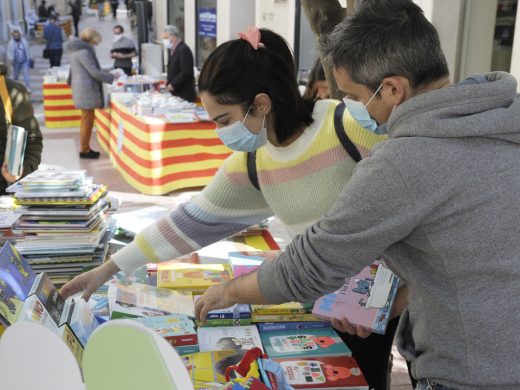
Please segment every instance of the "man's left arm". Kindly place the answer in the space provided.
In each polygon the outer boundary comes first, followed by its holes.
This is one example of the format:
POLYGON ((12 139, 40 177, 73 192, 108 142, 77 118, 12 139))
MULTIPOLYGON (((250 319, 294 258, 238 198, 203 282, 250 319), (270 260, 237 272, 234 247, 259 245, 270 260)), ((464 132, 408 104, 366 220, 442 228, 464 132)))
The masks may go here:
POLYGON ((197 314, 203 317, 206 312, 217 308, 228 307, 236 303, 281 303, 291 301, 310 302, 325 294, 336 290, 343 284, 346 277, 354 276, 379 256, 389 246, 407 236, 418 223, 419 215, 416 204, 407 185, 396 168, 389 161, 373 158, 369 158, 359 163, 355 173, 347 184, 333 208, 321 219, 292 241, 276 261, 264 262, 257 272, 228 282, 207 291, 197 303, 197 314))

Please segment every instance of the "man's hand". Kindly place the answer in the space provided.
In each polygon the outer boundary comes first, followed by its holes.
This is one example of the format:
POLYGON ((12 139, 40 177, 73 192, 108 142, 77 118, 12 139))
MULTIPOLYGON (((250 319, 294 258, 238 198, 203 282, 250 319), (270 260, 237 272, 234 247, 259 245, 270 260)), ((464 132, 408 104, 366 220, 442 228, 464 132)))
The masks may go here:
POLYGON ((331 322, 334 328, 342 332, 345 332, 351 335, 355 335, 361 338, 366 338, 371 335, 371 331, 361 326, 356 326, 350 323, 346 317, 342 319, 332 319, 331 322))
POLYGON ((212 310, 228 308, 236 304, 236 300, 231 297, 230 289, 232 289, 231 282, 225 282, 218 285, 210 287, 202 296, 201 298, 197 300, 195 307, 195 312, 196 318, 204 324, 207 318, 208 312, 212 310))
POLYGON ((8 183, 13 183, 21 178, 21 175, 17 176, 15 176, 9 173, 7 169, 7 162, 5 162, 2 164, 1 171, 2 175, 8 183))
POLYGON ((64 285, 59 291, 63 298, 65 299, 79 292, 83 291, 82 297, 87 301, 94 292, 114 275, 119 269, 115 263, 111 260, 109 260, 102 265, 85 273, 79 275, 69 282, 64 285))
POLYGON ((166 86, 166 90, 170 92, 173 92, 174 88, 169 84, 166 86))

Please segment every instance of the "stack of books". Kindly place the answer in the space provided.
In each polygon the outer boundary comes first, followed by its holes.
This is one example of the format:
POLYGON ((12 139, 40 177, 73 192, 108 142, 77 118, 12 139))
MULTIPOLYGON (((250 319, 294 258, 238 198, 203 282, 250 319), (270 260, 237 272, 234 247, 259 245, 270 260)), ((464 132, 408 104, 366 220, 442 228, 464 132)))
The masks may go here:
POLYGON ((115 227, 115 223, 106 218, 109 207, 107 199, 107 187, 93 183, 91 177, 87 177, 84 170, 69 171, 37 170, 6 189, 14 193, 15 202, 22 207, 19 208, 20 217, 13 226, 11 236, 5 234, 4 239, 13 240, 17 249, 27 258, 36 273, 47 272, 50 278, 57 284, 62 284, 74 276, 102 263, 106 255, 108 241, 115 227))

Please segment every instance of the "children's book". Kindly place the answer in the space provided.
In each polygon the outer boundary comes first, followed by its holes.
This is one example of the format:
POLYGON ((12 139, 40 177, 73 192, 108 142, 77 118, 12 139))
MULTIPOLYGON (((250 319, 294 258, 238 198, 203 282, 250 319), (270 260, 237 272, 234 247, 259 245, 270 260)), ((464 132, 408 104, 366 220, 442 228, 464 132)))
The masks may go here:
POLYGON ((262 314, 252 313, 251 319, 253 323, 272 322, 309 322, 307 321, 313 322, 320 321, 320 318, 312 314, 297 314, 299 313, 291 314, 262 314))
POLYGON ((157 269, 157 286, 179 290, 186 290, 195 293, 201 293, 210 287, 221 283, 232 278, 232 273, 228 264, 194 264, 182 262, 166 262, 158 264, 157 269))
POLYGON ((110 284, 108 292, 109 307, 111 319, 118 318, 130 318, 167 315, 176 313, 194 317, 194 304, 191 292, 183 291, 176 291, 138 283, 126 284, 116 282, 110 284))
POLYGON ((134 320, 141 323, 147 327, 155 331, 169 342, 173 347, 189 345, 194 345, 198 343, 197 333, 194 327, 193 321, 185 315, 177 314, 171 314, 173 315, 137 318, 134 320))
POLYGON ((234 277, 238 277, 245 274, 250 273, 256 270, 261 264, 265 260, 273 260, 277 258, 282 251, 280 250, 269 250, 265 251, 245 251, 229 252, 229 261, 231 265, 233 272, 234 277))
POLYGON ((23 256, 21 256, 11 243, 7 241, 0 251, 0 315, 10 324, 15 322, 33 284, 35 280, 36 276, 28 263, 23 256))
POLYGON ((323 328, 321 329, 307 329, 299 331, 286 331, 263 333, 260 335, 265 351, 270 358, 295 357, 315 357, 345 355, 351 356, 351 351, 335 331, 331 328, 323 328))
POLYGON ((354 325, 359 325, 371 330, 376 333, 384 334, 399 285, 399 278, 380 261, 376 261, 371 265, 364 268, 358 275, 346 279, 344 285, 337 291, 319 298, 314 305, 313 314, 323 319, 340 318, 346 318, 354 325))
POLYGON ((223 350, 221 351, 216 351, 200 352, 192 354, 184 355, 182 357, 191 377, 192 382, 213 382, 222 384, 226 383, 225 376, 225 371, 228 366, 239 363, 243 355, 231 350, 223 350))
POLYGON ((256 347, 263 349, 261 340, 256 326, 234 326, 230 327, 216 327, 198 328, 199 347, 201 352, 221 350, 232 350, 238 353, 245 353, 246 350, 256 347))
POLYGON ((30 291, 29 290, 28 296, 33 294, 37 295, 41 302, 45 307, 56 324, 60 324, 60 319, 64 309, 65 301, 58 292, 56 288, 45 272, 43 272, 37 276, 30 291))
POLYGON ((290 358, 272 359, 280 364, 283 370, 287 383, 295 389, 307 389, 322 390, 339 389, 362 390, 368 390, 368 385, 355 359, 349 356, 334 356, 336 357, 302 358, 290 358))
POLYGON ((257 326, 260 333, 272 332, 281 331, 290 331, 307 329, 311 329, 330 328, 331 326, 330 322, 326 321, 309 321, 307 322, 285 322, 273 323, 275 322, 267 323, 258 323, 257 326))
MULTIPOLYGON (((244 319, 251 318, 251 312, 249 304, 236 304, 229 308, 224 309, 220 309, 209 311, 207 317, 208 320, 227 319, 244 319)), ((194 298, 195 304, 199 298, 200 300, 201 295, 196 295, 194 298)))

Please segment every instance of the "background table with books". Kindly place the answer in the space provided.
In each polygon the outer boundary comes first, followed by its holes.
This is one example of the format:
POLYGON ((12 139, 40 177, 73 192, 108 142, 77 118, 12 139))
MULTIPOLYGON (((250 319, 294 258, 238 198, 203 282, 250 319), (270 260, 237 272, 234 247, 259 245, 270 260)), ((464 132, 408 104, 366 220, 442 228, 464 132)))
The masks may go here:
POLYGON ((65 82, 60 82, 46 83, 43 84, 43 99, 45 123, 45 127, 50 128, 62 128, 79 127, 81 120, 81 111, 74 106, 71 87, 65 82))
POLYGON ((209 121, 197 121, 186 123, 174 123, 165 118, 144 117, 135 114, 123 104, 112 100, 109 109, 96 110, 97 139, 103 150, 108 154, 113 165, 130 185, 142 193, 153 195, 161 195, 178 189, 203 186, 207 185, 223 162, 231 152, 220 140, 214 131, 216 123, 209 121))

